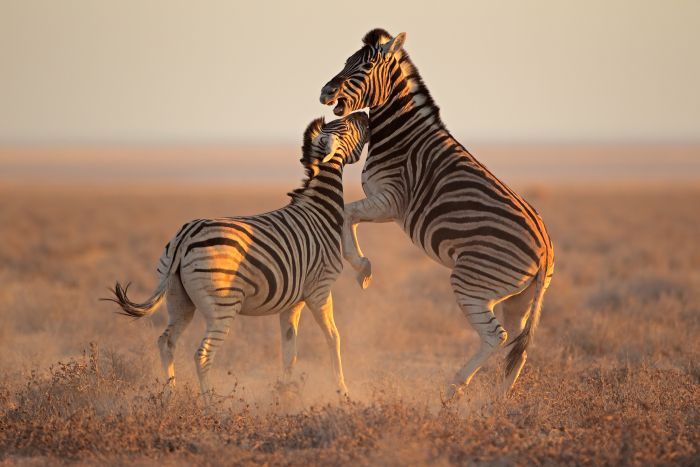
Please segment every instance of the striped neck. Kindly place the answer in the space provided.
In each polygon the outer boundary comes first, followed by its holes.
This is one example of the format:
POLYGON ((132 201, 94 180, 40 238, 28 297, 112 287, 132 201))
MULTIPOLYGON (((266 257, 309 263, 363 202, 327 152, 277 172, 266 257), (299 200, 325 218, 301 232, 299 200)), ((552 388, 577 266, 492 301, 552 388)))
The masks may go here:
POLYGON ((338 232, 342 229, 344 220, 344 206, 342 176, 343 172, 343 165, 335 158, 328 162, 318 165, 318 172, 304 182, 304 186, 291 193, 292 198, 290 205, 309 207, 326 219, 332 228, 338 232))
POLYGON ((370 109, 369 115, 371 132, 370 137, 370 150, 383 144, 387 139, 391 139, 392 146, 399 144, 403 141, 415 138, 408 129, 415 126, 419 123, 422 133, 428 129, 441 130, 445 129, 439 114, 439 108, 434 102, 417 69, 409 58, 408 54, 404 51, 398 61, 397 68, 398 73, 391 73, 395 76, 398 75, 388 98, 382 105, 370 109))

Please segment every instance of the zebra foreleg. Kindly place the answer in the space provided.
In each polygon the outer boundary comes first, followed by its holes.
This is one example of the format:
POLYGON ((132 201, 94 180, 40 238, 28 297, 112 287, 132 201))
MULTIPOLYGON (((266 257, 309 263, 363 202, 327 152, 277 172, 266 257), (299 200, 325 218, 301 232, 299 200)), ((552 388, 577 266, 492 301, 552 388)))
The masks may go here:
POLYGON ((508 335, 497 319, 493 311, 494 300, 480 295, 485 291, 470 284, 472 278, 467 275, 457 267, 452 273, 451 282, 458 304, 469 321, 479 335, 481 341, 479 349, 455 375, 445 391, 447 401, 455 400, 460 397, 474 376, 491 355, 506 342, 508 335))
POLYGON ((319 300, 307 299, 307 304, 314 318, 321 328, 329 348, 334 375, 341 396, 348 397, 348 392, 344 378, 341 359, 340 344, 340 336, 334 321, 333 312, 333 302, 331 293, 329 291, 327 295, 319 300))
POLYGON ((361 288, 364 289, 368 288, 371 282, 372 276, 371 261, 363 255, 357 237, 357 224, 351 225, 351 232, 354 249, 349 255, 344 254, 344 258, 351 263, 352 267, 358 272, 356 279, 361 288))
POLYGON ((372 275, 371 264, 368 258, 364 257, 357 238, 357 224, 361 222, 373 222, 380 223, 394 221, 397 216, 392 199, 387 193, 381 193, 345 205, 345 218, 342 239, 342 248, 344 257, 358 273, 357 280, 360 286, 365 289, 370 285, 372 275))

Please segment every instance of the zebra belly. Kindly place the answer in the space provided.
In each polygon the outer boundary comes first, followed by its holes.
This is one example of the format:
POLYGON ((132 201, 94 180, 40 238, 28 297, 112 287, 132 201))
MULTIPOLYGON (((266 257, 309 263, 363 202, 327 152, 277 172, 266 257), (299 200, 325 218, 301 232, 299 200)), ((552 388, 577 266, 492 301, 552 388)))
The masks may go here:
POLYGON ((258 287, 251 293, 245 296, 240 313, 240 314, 250 316, 260 316, 276 314, 287 310, 304 299, 301 284, 304 283, 306 275, 303 271, 300 277, 296 277, 295 280, 287 273, 280 271, 275 271, 274 278, 266 277, 258 277, 257 283, 258 287))
POLYGON ((422 212, 417 220, 407 215, 401 225, 414 244, 423 249, 428 257, 446 267, 453 269, 458 263, 474 269, 474 273, 493 278, 497 277, 496 282, 503 283, 503 293, 521 290, 532 280, 539 267, 538 258, 544 251, 542 246, 538 246, 527 231, 512 224, 494 223, 490 218, 485 221, 482 212, 466 209, 447 214, 442 214, 440 205, 433 205, 422 212), (426 219, 434 220, 425 226, 426 219))
POLYGON ((302 301, 302 293, 298 293, 286 298, 276 304, 274 302, 270 301, 263 303, 256 303, 256 297, 253 297, 244 299, 242 307, 239 314, 246 316, 265 316, 278 314, 287 310, 296 304, 302 301))
MULTIPOLYGON (((430 246, 429 242, 425 245, 416 237, 413 236, 407 224, 401 220, 397 220, 397 222, 408 236, 414 245, 423 250, 429 258, 441 265, 451 269, 455 267, 455 256, 446 254, 447 249, 443 248, 438 249, 441 251, 434 251, 430 246)), ((444 244, 446 246, 451 247, 458 242, 456 241, 450 241, 444 244)))

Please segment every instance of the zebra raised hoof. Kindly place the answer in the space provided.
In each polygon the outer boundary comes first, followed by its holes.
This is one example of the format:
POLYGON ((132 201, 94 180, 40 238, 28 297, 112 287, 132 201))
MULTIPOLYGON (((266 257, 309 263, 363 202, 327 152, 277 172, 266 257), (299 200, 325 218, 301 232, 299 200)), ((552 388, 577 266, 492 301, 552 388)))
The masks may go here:
POLYGON ((119 304, 123 314, 138 318, 152 314, 165 298, 170 316, 167 327, 158 340, 162 362, 167 375, 170 389, 175 385, 174 353, 179 336, 191 321, 196 309, 202 313, 206 322, 206 333, 195 355, 195 361, 202 392, 208 399, 212 394, 209 373, 215 354, 229 331, 230 325, 237 315, 257 316, 279 314, 284 380, 289 383, 297 356, 296 340, 300 313, 305 303, 323 331, 330 352, 335 381, 341 394, 347 395, 341 362, 339 333, 334 322, 331 287, 342 270, 340 242, 344 218, 342 175, 344 166, 357 162, 368 137, 368 116, 361 111, 327 123, 322 119, 313 120, 304 133, 301 161, 307 174, 302 186, 290 193, 291 201, 286 207, 260 215, 196 220, 185 224, 166 246, 157 269, 160 282, 154 294, 143 303, 135 303, 128 298, 126 289, 117 282, 112 300, 119 304))
POLYGON ((552 276, 554 264, 553 247, 542 220, 533 207, 479 163, 448 131, 440 118, 439 111, 419 73, 404 49, 405 32, 394 37, 382 29, 374 29, 364 36, 362 47, 348 58, 344 68, 322 88, 320 98, 322 104, 334 106, 334 112, 338 117, 368 106, 371 132, 368 155, 362 173, 362 183, 366 198, 346 205, 342 244, 343 255, 368 285, 372 267, 360 248, 356 234, 356 224, 363 222, 397 222, 416 245, 423 249, 429 257, 452 270, 451 283, 458 305, 481 338, 480 348, 457 373, 447 389, 448 396, 453 397, 461 393, 488 358, 501 346, 509 346, 504 381, 507 391, 514 385, 525 361, 527 348, 539 319, 542 300, 552 276), (502 304, 506 314, 503 326, 492 311, 498 303, 502 304))

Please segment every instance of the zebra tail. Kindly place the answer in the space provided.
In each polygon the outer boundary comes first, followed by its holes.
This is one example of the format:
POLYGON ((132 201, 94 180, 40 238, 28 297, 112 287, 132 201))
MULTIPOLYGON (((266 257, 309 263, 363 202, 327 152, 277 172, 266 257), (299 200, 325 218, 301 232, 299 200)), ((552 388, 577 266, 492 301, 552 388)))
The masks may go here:
POLYGON ((130 283, 123 287, 117 280, 115 287, 110 291, 114 294, 115 298, 102 298, 99 300, 111 301, 117 303, 122 309, 117 313, 136 318, 140 318, 151 315, 162 303, 166 295, 169 282, 169 276, 165 276, 157 287, 152 296, 142 303, 137 303, 132 301, 128 298, 127 293, 130 283))
MULTIPOLYGON (((118 313, 138 319, 150 315, 155 312, 162 303, 166 295, 171 278, 179 266, 180 258, 180 251, 178 247, 169 252, 167 245, 161 260, 165 257, 166 262, 161 264, 167 265, 167 269, 161 272, 159 265, 158 272, 161 278, 160 282, 152 295, 145 302, 139 303, 134 302, 129 299, 127 293, 130 283, 123 287, 117 280, 114 289, 110 289, 115 298, 100 298, 100 300, 107 301, 111 301, 118 304, 121 309, 118 313)), ((168 244, 168 246, 175 243, 183 232, 181 228, 181 232, 172 240, 168 244)))
POLYGON ((534 333, 539 322, 545 289, 545 282, 548 271, 548 266, 546 258, 541 264, 535 280, 535 290, 525 326, 522 332, 509 344, 511 348, 506 358, 506 375, 514 371, 521 355, 528 347, 534 336, 534 333))

